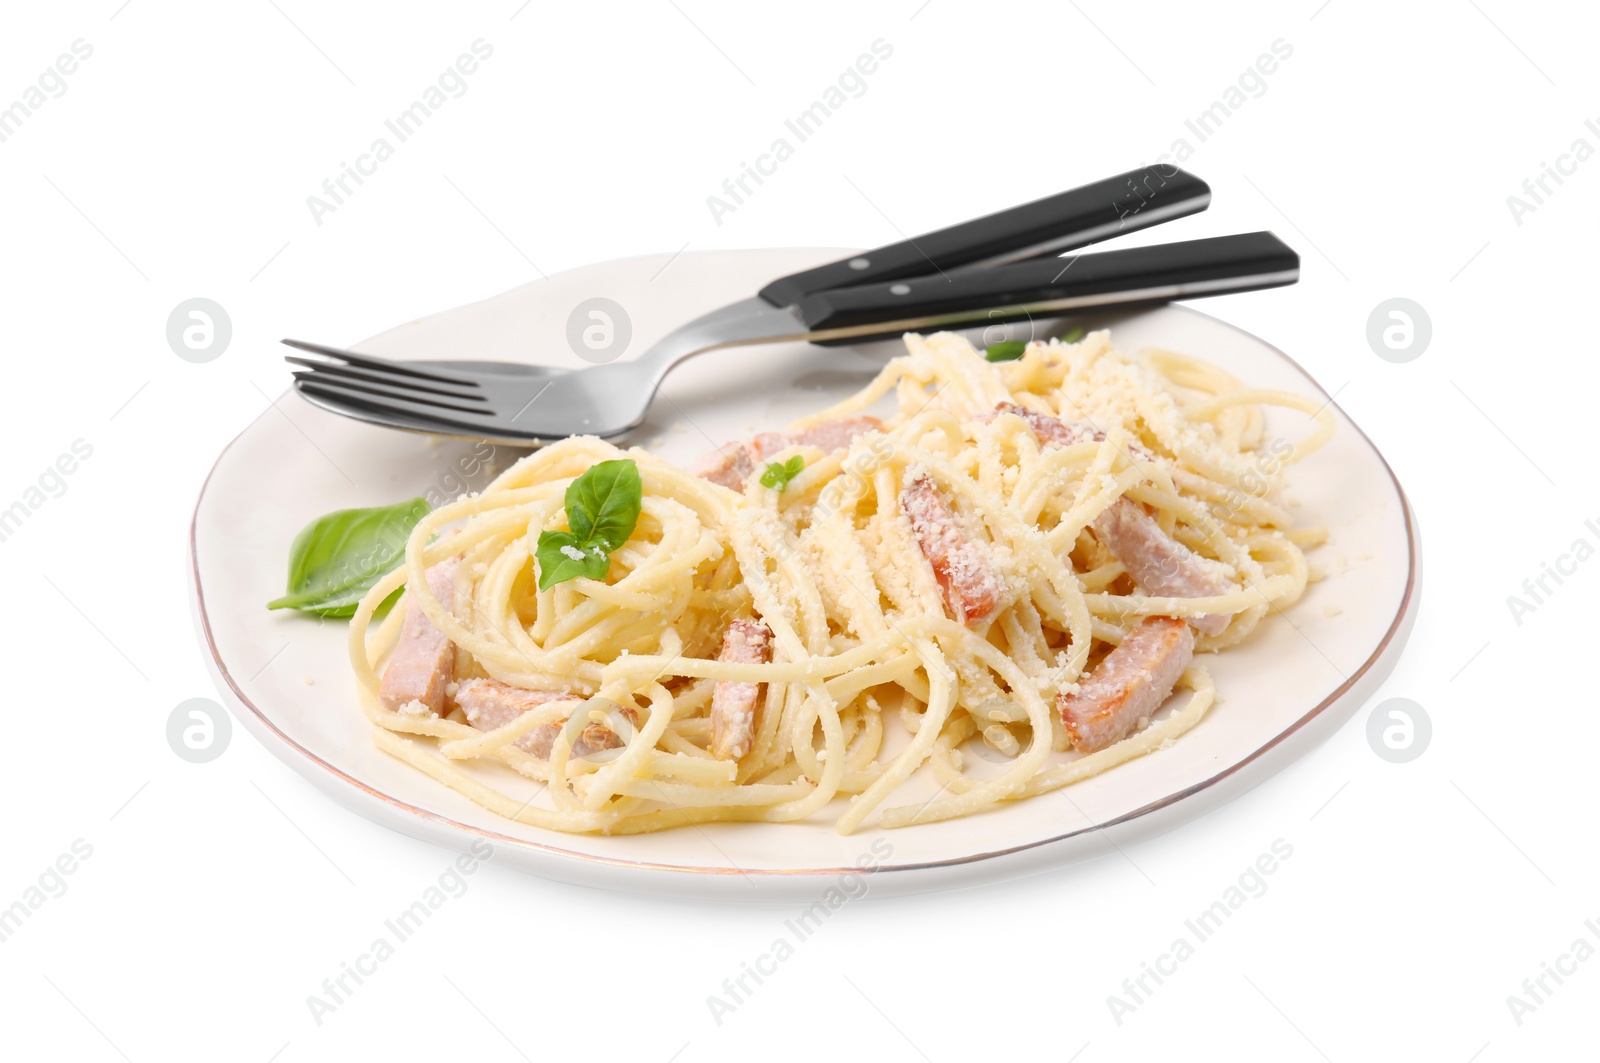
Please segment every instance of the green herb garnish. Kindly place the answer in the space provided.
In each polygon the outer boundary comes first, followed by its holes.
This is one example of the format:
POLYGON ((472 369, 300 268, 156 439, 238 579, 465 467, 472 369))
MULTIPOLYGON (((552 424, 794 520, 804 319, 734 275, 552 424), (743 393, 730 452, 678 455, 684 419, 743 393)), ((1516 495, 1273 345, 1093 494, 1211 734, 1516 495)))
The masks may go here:
POLYGON ((350 617, 359 602, 379 579, 403 561, 407 538, 417 523, 430 511, 426 500, 419 497, 390 506, 336 511, 314 520, 297 535, 291 547, 286 594, 268 603, 268 609, 290 608, 327 617, 350 617))
POLYGON ((761 485, 770 489, 774 489, 781 493, 785 490, 789 482, 801 473, 804 467, 804 458, 797 454, 784 463, 771 462, 767 465, 760 479, 761 485))
POLYGON ((1080 326, 1073 326, 1059 338, 1060 342, 1067 343, 1076 343, 1082 340, 1086 334, 1084 329, 1080 326))
POLYGON ((603 579, 608 572, 611 553, 628 540, 635 528, 642 508, 642 479, 635 461, 628 458, 598 463, 579 476, 565 491, 565 508, 569 531, 542 531, 537 541, 536 554, 540 575, 538 587, 542 591, 577 577, 603 579))
POLYGON ((985 355, 986 360, 990 362, 998 362, 1014 360, 1021 358, 1028 344, 1024 341, 1004 341, 990 345, 986 348, 985 355))

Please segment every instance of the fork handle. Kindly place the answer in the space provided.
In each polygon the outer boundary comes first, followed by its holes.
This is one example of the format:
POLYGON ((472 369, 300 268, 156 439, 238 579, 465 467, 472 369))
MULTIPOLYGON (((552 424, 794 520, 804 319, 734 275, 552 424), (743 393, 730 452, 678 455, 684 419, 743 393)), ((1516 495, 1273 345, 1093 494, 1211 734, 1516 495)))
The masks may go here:
POLYGON ((1293 283, 1298 279, 1299 255, 1268 231, 1023 262, 983 269, 823 292, 802 300, 794 310, 814 334, 846 329, 845 334, 818 336, 822 342, 880 334, 866 326, 883 324, 887 332, 1046 316, 1117 306, 1149 305, 1177 299, 1269 288, 1293 283))
POLYGON ((1127 172, 1058 194, 778 279, 759 291, 761 298, 778 307, 790 306, 822 291, 942 273, 964 267, 991 265, 1059 253, 1206 209, 1212 193, 1204 181, 1174 166, 1158 164, 1127 172))

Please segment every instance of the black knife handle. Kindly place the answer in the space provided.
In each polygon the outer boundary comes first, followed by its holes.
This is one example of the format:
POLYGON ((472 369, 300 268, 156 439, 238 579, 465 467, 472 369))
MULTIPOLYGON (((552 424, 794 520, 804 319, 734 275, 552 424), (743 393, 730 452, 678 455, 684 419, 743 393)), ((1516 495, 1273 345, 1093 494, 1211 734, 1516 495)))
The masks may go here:
POLYGON ((903 328, 934 328, 981 320, 999 321, 1122 305, 1142 305, 1293 284, 1298 277, 1299 256, 1270 232, 1265 231, 1097 253, 1033 260, 986 268, 820 292, 803 299, 794 309, 812 332, 885 324, 903 328))
POLYGON ((962 267, 994 264, 1059 253, 1206 209, 1212 193, 1205 182, 1173 165, 1156 164, 776 280, 758 294, 774 306, 789 306, 822 291, 938 274, 962 267))

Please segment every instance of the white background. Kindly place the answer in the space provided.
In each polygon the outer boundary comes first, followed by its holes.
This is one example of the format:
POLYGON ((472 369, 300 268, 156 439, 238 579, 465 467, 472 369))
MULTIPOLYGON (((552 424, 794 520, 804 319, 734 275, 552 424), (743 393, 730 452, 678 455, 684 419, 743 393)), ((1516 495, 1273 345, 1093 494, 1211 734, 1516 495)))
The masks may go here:
POLYGON ((102 0, 8 10, 0 40, 0 107, 17 97, 79 37, 94 53, 0 148, 0 288, 8 371, 0 508, 19 499, 77 438, 94 452, 0 549, 7 598, 8 744, 0 907, 17 900, 79 838, 93 853, 0 949, 0 1036, 8 1056, 130 1059, 556 1058, 554 1050, 643 1059, 859 1058, 957 1060, 1023 1045, 1049 1058, 1510 1059, 1587 1055, 1600 963, 1586 962, 1518 1025, 1506 1002, 1600 917, 1594 844, 1594 601, 1600 564, 1585 564, 1519 625, 1505 601, 1600 518, 1593 477, 1594 269, 1600 160, 1587 161, 1518 225, 1506 200, 1581 137, 1600 149, 1594 16, 1574 5, 1343 0, 1240 4, 816 3, 773 7, 691 0, 598 5, 237 3, 102 0), (443 871, 452 856, 339 809, 239 730, 220 760, 193 766, 168 749, 164 725, 175 704, 212 693, 186 605, 184 546, 191 503, 216 452, 286 386, 280 335, 349 343, 400 322, 598 259, 678 248, 885 243, 1155 160, 1182 137, 1217 197, 1210 212, 1144 242, 1271 227, 1304 255, 1299 286, 1205 305, 1300 359, 1381 447, 1413 497, 1428 559, 1422 610, 1409 651, 1379 697, 1411 697, 1432 716, 1433 743, 1411 764, 1385 763, 1367 745, 1365 707, 1333 740, 1244 798, 1176 832, 1087 864, 962 893, 849 904, 720 1026, 705 999, 768 947, 793 909, 702 905, 561 887, 490 865, 338 1011, 313 1022, 305 1000, 443 871), (340 209, 315 223, 305 202, 480 37, 494 57, 340 209), (705 202, 880 37, 894 54, 745 204, 716 223, 705 202), (1120 1025, 1106 1003, 1280 837, 1294 848, 1267 886, 1120 1025), (233 319, 233 344, 209 365, 180 361, 164 338, 168 312, 196 295, 219 301, 233 319), (1371 309, 1395 295, 1421 302, 1434 324, 1431 346, 1408 365, 1380 360, 1364 336, 1371 309), (1294 53, 1204 144, 1186 126, 1281 37, 1294 53))

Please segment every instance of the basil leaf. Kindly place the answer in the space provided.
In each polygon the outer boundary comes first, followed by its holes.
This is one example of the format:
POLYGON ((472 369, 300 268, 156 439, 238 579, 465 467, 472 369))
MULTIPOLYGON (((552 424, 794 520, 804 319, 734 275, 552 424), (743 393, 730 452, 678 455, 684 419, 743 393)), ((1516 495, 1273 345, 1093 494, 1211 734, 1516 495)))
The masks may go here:
POLYGON ((296 537, 291 547, 286 594, 268 603, 268 609, 290 608, 328 617, 351 617, 358 603, 379 579, 403 561, 406 541, 415 525, 430 511, 426 500, 419 497, 391 506, 336 511, 312 521, 296 537))
POLYGON ((565 501, 569 530, 583 543, 601 545, 607 553, 626 542, 635 528, 642 507, 642 480, 636 462, 629 458, 598 463, 577 478, 567 489, 565 501))
POLYGON ((797 454, 784 463, 769 462, 760 479, 760 483, 764 486, 782 493, 792 479, 799 475, 804 468, 804 457, 797 454))
POLYGON ((604 579, 610 566, 609 553, 597 545, 579 540, 572 532, 546 531, 540 534, 535 551, 540 575, 539 590, 544 591, 555 585, 580 576, 593 579, 604 579))
POLYGON ((598 463, 573 481, 566 492, 565 503, 569 531, 545 531, 540 534, 535 550, 540 575, 538 588, 542 591, 579 576, 602 580, 608 572, 611 552, 627 541, 635 529, 642 507, 642 479, 635 460, 620 459, 598 463))
POLYGON ((1080 326, 1073 326, 1059 338, 1062 343, 1076 343, 1082 340, 1086 334, 1084 329, 1080 326))
POLYGON ((985 359, 991 362, 999 362, 1020 359, 1026 349, 1027 345, 1026 341, 1004 341, 988 346, 985 352, 985 359))

